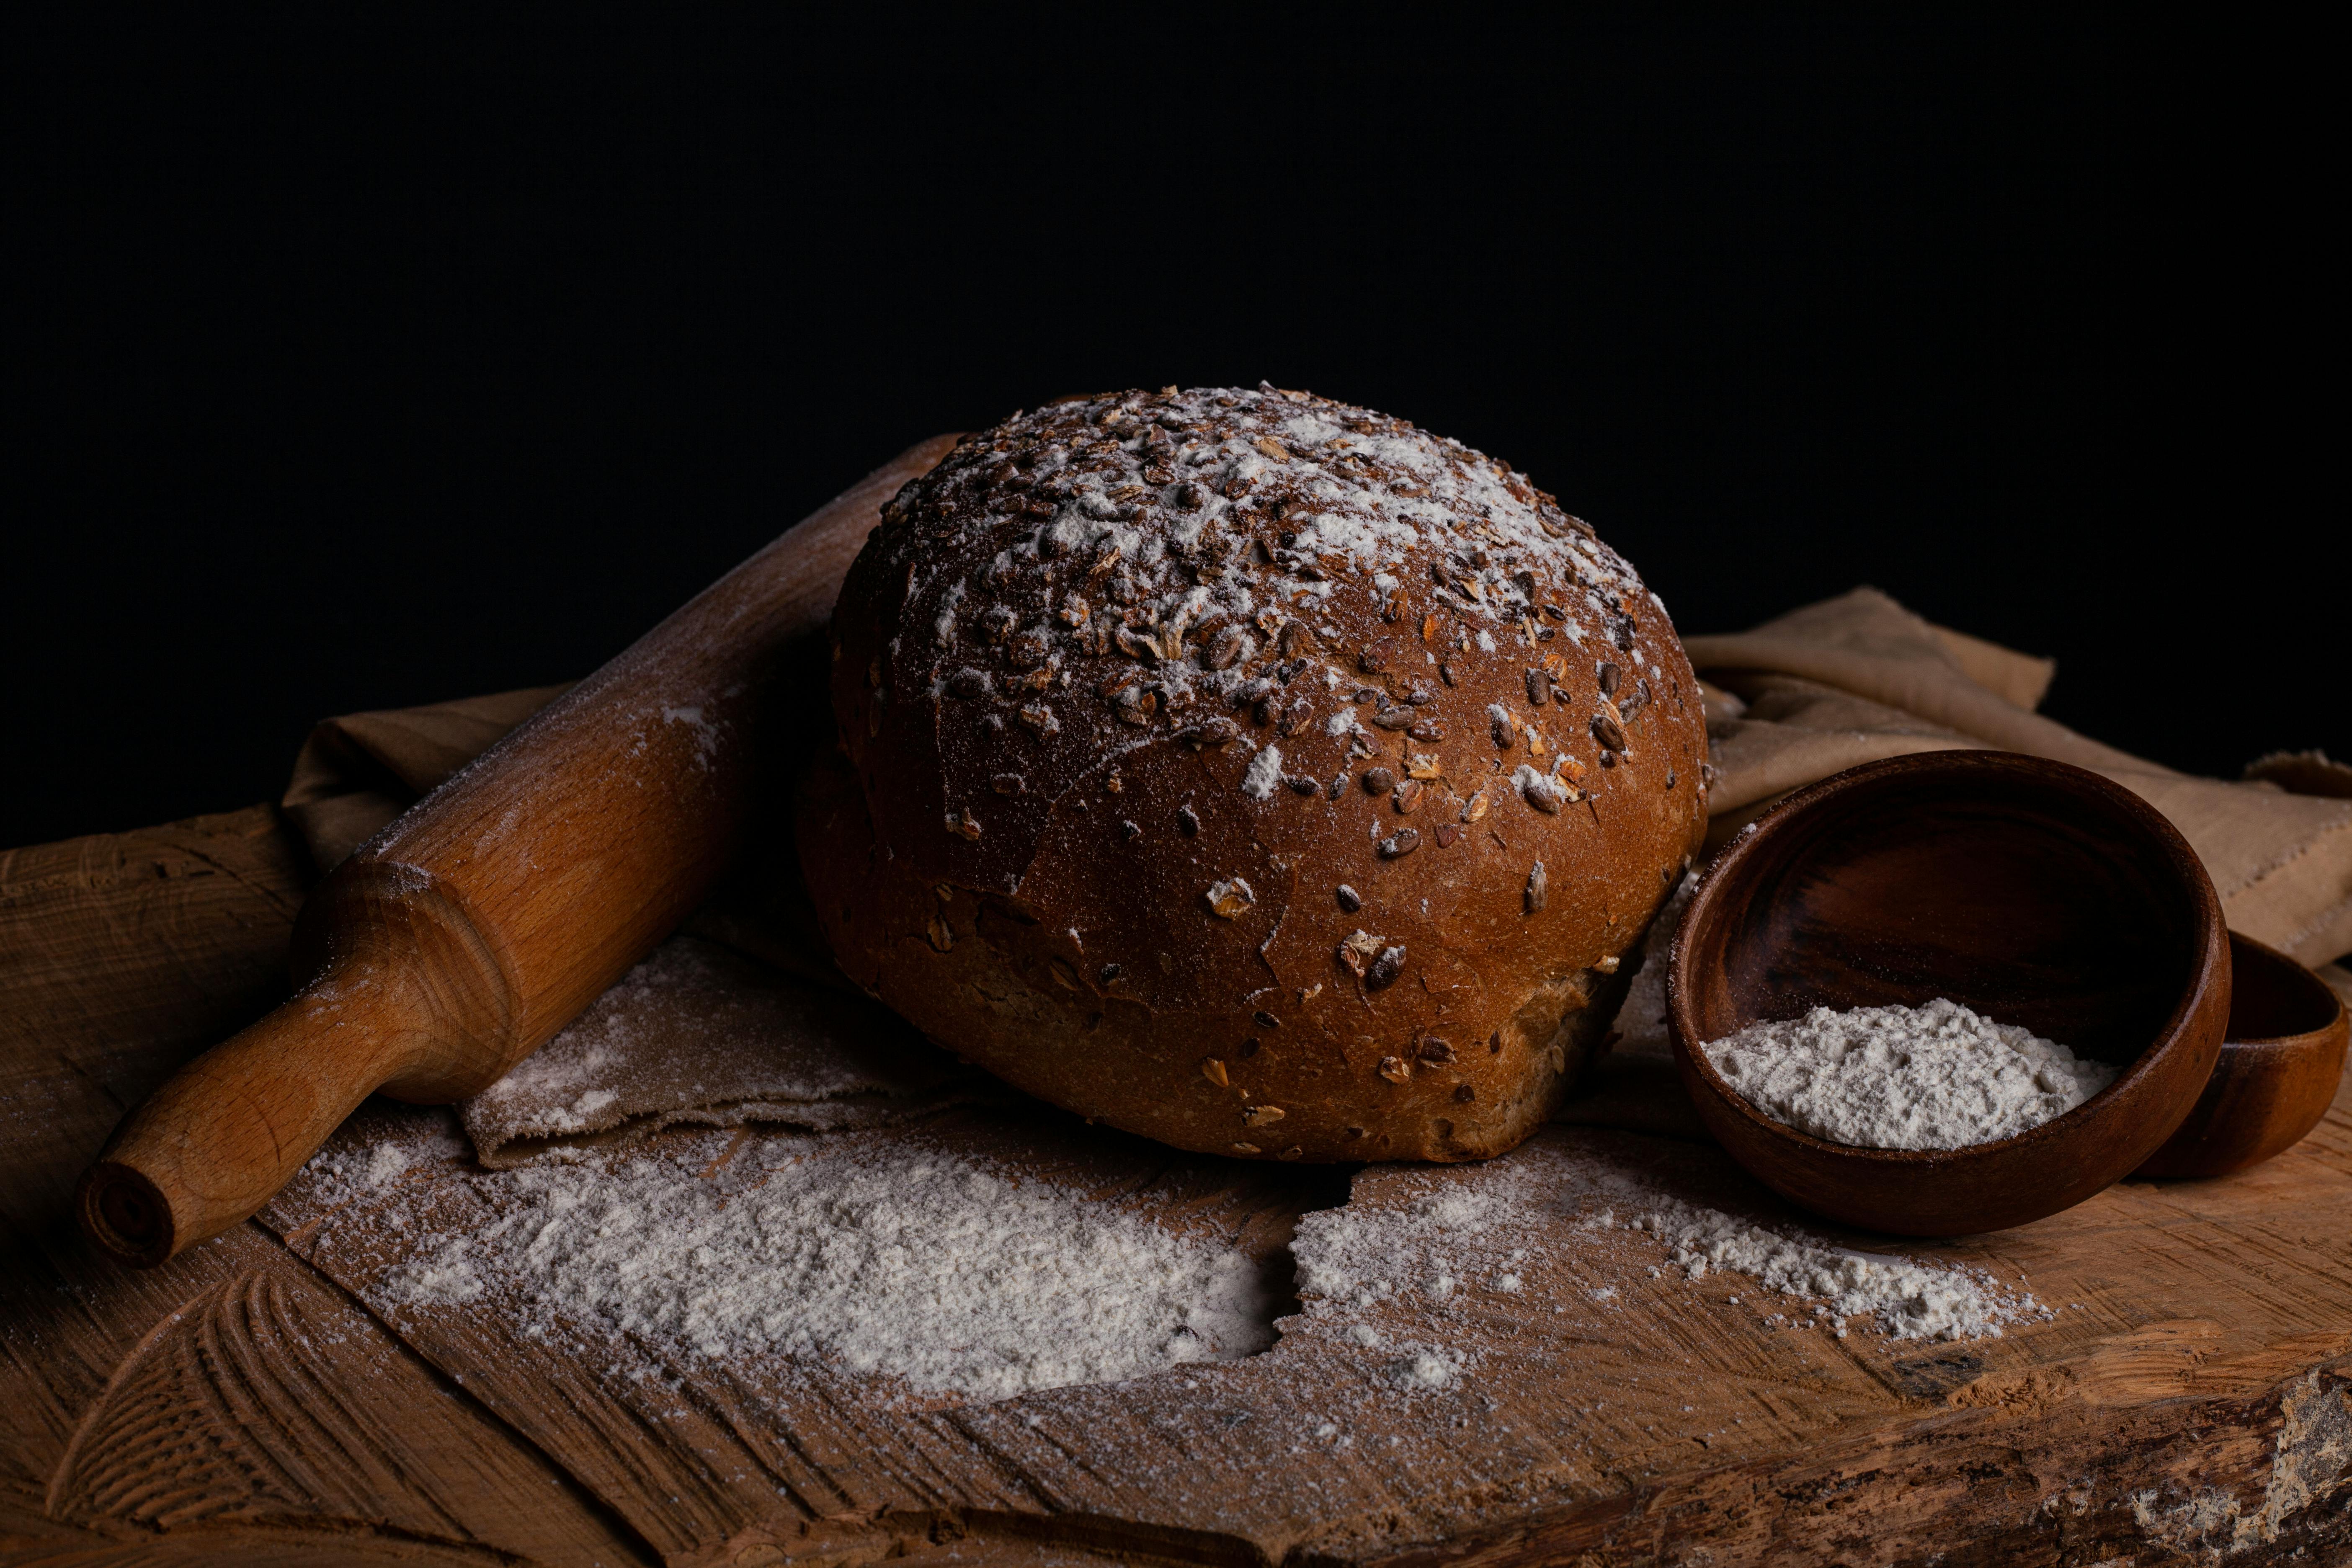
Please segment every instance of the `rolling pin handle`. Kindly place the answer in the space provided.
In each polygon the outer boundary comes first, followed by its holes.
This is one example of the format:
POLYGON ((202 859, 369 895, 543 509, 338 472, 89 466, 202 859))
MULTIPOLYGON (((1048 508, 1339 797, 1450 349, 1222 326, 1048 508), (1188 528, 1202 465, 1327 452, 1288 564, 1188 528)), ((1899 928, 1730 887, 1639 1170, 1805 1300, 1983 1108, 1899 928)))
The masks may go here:
MULTIPOLYGON (((479 1093, 578 1014, 679 923, 726 868, 761 798, 742 731, 753 721, 756 689, 793 647, 824 628, 844 575, 885 500, 940 460, 956 442, 951 435, 916 445, 764 548, 448 780, 338 868, 307 902, 293 937, 300 972, 332 968, 286 1005, 184 1068, 122 1123, 83 1180, 77 1204, 83 1229, 109 1254, 150 1267, 257 1214, 371 1091, 435 1104, 479 1093)), ((821 679, 813 721, 830 733, 821 679)))
POLYGON ((107 1252, 133 1266, 152 1268, 191 1245, 239 1224, 256 1213, 301 1168, 351 1111, 418 1053, 406 1030, 386 1021, 400 1016, 372 986, 352 987, 347 968, 324 977, 283 1006, 197 1058, 122 1122, 79 1185, 76 1205, 83 1230, 107 1252), (352 1008, 346 1000, 352 989, 373 993, 369 1007, 352 1008))
POLYGON ((152 1267, 171 1257, 176 1232, 168 1198, 145 1176, 131 1165, 103 1159, 84 1174, 77 1198, 83 1230, 109 1253, 137 1267, 152 1267))

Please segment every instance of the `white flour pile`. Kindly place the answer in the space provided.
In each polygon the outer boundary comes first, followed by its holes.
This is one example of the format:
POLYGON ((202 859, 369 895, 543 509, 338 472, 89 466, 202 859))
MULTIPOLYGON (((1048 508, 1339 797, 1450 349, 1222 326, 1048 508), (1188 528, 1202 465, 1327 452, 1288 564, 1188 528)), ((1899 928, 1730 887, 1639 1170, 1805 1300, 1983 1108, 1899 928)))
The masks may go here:
POLYGON ((1723 1079, 1752 1104, 1776 1120, 1829 1142, 1884 1149, 1954 1149, 2008 1138, 2070 1110, 2109 1085, 2118 1070, 2017 1026, 2000 1025, 1967 1007, 1940 998, 1917 1007, 1816 1008, 1801 1019, 1758 1024, 1701 1047, 1723 1079))
POLYGON ((479 1234, 451 1238, 386 1281, 393 1302, 457 1305, 496 1294, 516 1300, 538 1335, 564 1319, 714 1359, 789 1355, 851 1373, 897 1376, 916 1392, 998 1399, 1033 1389, 1122 1380, 1181 1362, 1236 1358, 1266 1348, 1272 1310, 1252 1261, 1237 1251, 1159 1227, 1141 1215, 922 1145, 893 1144, 864 1153, 814 1139, 780 1139, 755 1143, 756 1154, 716 1171, 665 1155, 542 1163, 472 1180, 502 1215, 479 1234))

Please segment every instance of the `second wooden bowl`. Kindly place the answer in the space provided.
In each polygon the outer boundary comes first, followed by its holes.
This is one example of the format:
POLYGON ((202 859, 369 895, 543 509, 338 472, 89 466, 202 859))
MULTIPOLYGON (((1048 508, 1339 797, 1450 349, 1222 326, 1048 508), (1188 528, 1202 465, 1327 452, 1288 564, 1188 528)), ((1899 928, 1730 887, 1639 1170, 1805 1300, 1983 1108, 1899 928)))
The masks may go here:
POLYGON ((2214 1177, 2240 1171, 2277 1155, 2306 1135, 2325 1115, 2337 1089, 2352 1030, 2344 1004, 2324 982, 2294 959, 2252 939, 2231 931, 2231 1002, 2225 1041, 2211 1076, 2187 1120, 2134 1175, 2140 1177, 2214 1177))
POLYGON ((1678 1068, 1695 1108, 1718 1141, 1754 1174, 1794 1202, 1843 1224, 1908 1236, 1953 1236, 2006 1228, 2068 1208, 2131 1173, 2164 1144, 2194 1106, 2219 1054, 2231 1004, 2231 958, 2220 900, 2193 850, 2153 807, 2096 773, 2006 752, 1936 752, 1863 764, 1792 794, 1722 851, 1695 893, 1669 961, 1666 998, 1678 1068), (2109 1088, 2064 1115, 2008 1139, 1953 1150, 1882 1150, 1827 1142, 1769 1117, 1724 1081, 1696 1045, 1815 1008, 1922 1004, 1943 996, 2121 1068, 2109 1088))

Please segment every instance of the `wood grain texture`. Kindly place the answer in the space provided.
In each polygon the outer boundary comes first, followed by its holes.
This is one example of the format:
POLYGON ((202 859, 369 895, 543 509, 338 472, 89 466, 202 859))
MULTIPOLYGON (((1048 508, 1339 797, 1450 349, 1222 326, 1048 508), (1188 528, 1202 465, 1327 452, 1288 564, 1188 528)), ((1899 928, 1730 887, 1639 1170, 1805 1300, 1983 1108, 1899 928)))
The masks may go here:
POLYGON ((950 437, 913 447, 762 550, 496 744, 343 862, 304 906, 293 940, 299 994, 173 1077, 123 1121, 84 1182, 79 1217, 94 1240, 128 1262, 149 1267, 255 1213, 369 1092, 439 1103, 480 1091, 562 1026, 698 905, 736 855, 757 802, 782 797, 789 784, 760 767, 794 731, 788 710, 820 700, 787 666, 822 631, 842 574, 891 492, 938 460, 950 437))
MULTIPOLYGON (((301 885, 297 861, 261 812, 12 855, 0 900, 0 1560, 14 1563, 865 1563, 897 1554, 914 1563, 2326 1563, 2352 1554, 2352 1100, 2344 1089, 2310 1136, 2270 1163, 2217 1182, 2126 1182, 2058 1217, 1922 1254, 1984 1266, 2069 1309, 2000 1340, 1941 1345, 1759 1331, 1739 1283, 1648 1277, 1657 1255, 1633 1237, 1528 1237, 1553 1264, 1517 1296, 1477 1292, 1454 1314, 1391 1304, 1379 1321, 1393 1339, 1445 1335, 1485 1357, 1456 1392, 1398 1405, 1375 1360, 1309 1332, 1176 1389, 1154 1379, 967 1408, 893 1406, 852 1383, 775 1384, 689 1365, 666 1388, 533 1353, 496 1318, 387 1322, 361 1301, 373 1238, 363 1225, 289 1231, 317 1268, 253 1223, 144 1274, 114 1268, 67 1223, 70 1177, 126 1101, 267 1004, 301 885), (1579 1293, 1607 1281, 1622 1291, 1613 1311, 1579 1293), (1316 1436, 1323 1420, 1345 1426, 1346 1448, 1316 1436)), ((1685 1138, 1566 1127, 1541 1135, 1528 1160, 1600 1152, 1700 1201, 1768 1218, 1788 1213, 1716 1148, 1685 1138)), ((1313 1194, 1216 1194, 1058 1123, 1064 1160, 1101 1161, 1101 1177, 1267 1239, 1313 1194)), ((1428 1183, 1494 1180, 1493 1166, 1365 1169, 1349 1200, 1369 1214, 1412 1205, 1428 1183)), ((441 1114, 375 1101, 355 1138, 393 1119, 441 1114)))
POLYGON ((218 1035, 249 1022, 282 992, 288 941, 308 876, 298 846, 267 807, 0 854, 0 1562, 88 1564, 217 1560, 268 1563, 642 1562, 645 1550, 582 1490, 257 1226, 242 1226, 154 1270, 129 1273, 89 1247, 71 1224, 72 1181, 122 1112, 218 1035))
MULTIPOLYGON (((1692 1285, 1638 1237, 1595 1238, 1563 1210, 1507 1238, 1532 1254, 1520 1292, 1475 1294, 1453 1309, 1384 1302, 1369 1350, 1289 1319, 1276 1349, 1251 1360, 962 1408, 893 1403, 886 1387, 848 1378, 778 1376, 636 1344, 565 1352, 563 1332, 523 1343, 494 1311, 378 1303, 404 1338, 578 1476, 670 1561, 726 1562, 755 1546, 841 1563, 953 1542, 966 1561, 1013 1540, 1211 1562, 1546 1561, 1570 1545, 1617 1562, 1724 1562, 1839 1541, 1865 1519, 1873 1548, 1853 1560, 2025 1561, 2070 1541, 2190 1544, 2224 1515, 2258 1544, 2321 1540, 2345 1494, 2352 1365, 2352 1176, 2325 1142, 2229 1183, 2129 1184, 2042 1224, 1918 1254, 2019 1278, 2063 1310, 1999 1340, 1945 1344, 1767 1331, 1748 1282, 1717 1274, 1692 1285), (1475 1361, 1475 1374, 1449 1391, 1398 1394, 1391 1345, 1446 1344, 1475 1361)), ((1504 1160, 1453 1171, 1375 1165, 1355 1177, 1349 1208, 1368 1217, 1408 1212, 1429 1196, 1604 1161, 1690 1201, 1785 1224, 1791 1214, 1716 1150, 1639 1134, 1559 1129, 1504 1160)), ((321 1216, 298 1185, 266 1215, 297 1248, 363 1300, 377 1300, 414 1235, 476 1234, 495 1215, 451 1169, 411 1172, 412 1191, 321 1216)), ((1105 1188, 1215 1207, 1213 1191, 1168 1189, 1117 1135, 966 1112, 956 1134, 963 1147, 1016 1151, 1039 1173, 1090 1164, 1105 1188)), ((1883 1249, 1874 1237, 1832 1232, 1829 1239, 1883 1249)))
POLYGON ((346 1297, 272 1258, 265 1268, 235 1273, 174 1309, 117 1366, 105 1390, 88 1408, 49 1483, 45 1511, 58 1521, 114 1520, 168 1531, 199 1524, 282 1522, 316 1515, 364 1521, 384 1534, 426 1542, 491 1544, 523 1556, 624 1563, 645 1560, 633 1541, 616 1537, 574 1491, 570 1508, 541 1508, 550 1491, 573 1491, 568 1478, 481 1419, 462 1393, 430 1371, 346 1297))
POLYGON ((47 1157, 59 1145, 94 1152, 121 1115, 212 1039, 249 1021, 283 990, 286 946, 308 879, 271 807, 258 806, 128 834, 108 835, 0 853, 0 992, 16 1000, 0 1014, 0 1043, 11 1073, 9 1097, 0 1109, 7 1136, 0 1199, 12 1215, 59 1219, 74 1173, 47 1157))

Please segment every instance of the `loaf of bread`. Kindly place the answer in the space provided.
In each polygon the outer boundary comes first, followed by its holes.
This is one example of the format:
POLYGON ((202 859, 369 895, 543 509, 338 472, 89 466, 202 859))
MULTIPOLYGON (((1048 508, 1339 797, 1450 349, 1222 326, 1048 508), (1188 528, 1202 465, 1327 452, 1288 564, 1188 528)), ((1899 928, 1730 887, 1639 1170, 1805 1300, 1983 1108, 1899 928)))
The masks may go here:
POLYGON ((1475 1159, 1507 1151, 1547 1119, 1622 994, 1621 967, 1702 837, 1706 739, 1695 679, 1663 606, 1621 557, 1507 464, 1370 410, 1265 387, 1114 394, 1057 402, 969 437, 890 503, 847 577, 835 614, 833 695, 842 749, 810 770, 800 805, 800 853, 828 937, 849 976, 950 1048, 1070 1110, 1191 1150, 1286 1160, 1475 1159))

